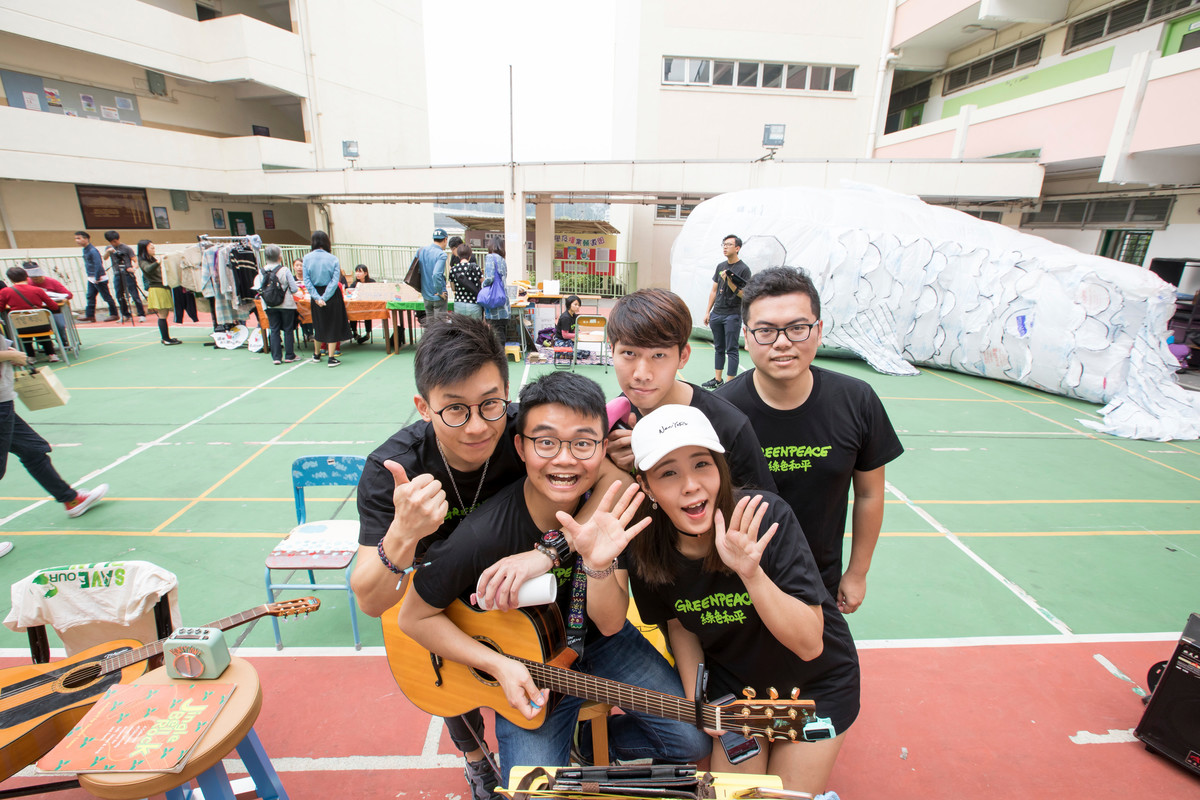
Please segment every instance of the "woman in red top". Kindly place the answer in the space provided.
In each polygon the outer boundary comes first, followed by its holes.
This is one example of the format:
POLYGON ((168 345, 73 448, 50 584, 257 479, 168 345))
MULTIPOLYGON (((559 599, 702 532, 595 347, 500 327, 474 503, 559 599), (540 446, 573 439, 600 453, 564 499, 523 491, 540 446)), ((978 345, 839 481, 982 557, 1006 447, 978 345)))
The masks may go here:
MULTIPOLYGON (((60 310, 59 305, 41 288, 28 283, 28 274, 24 268, 15 266, 8 269, 6 273, 11 285, 0 290, 0 314, 6 314, 10 311, 45 308, 54 313, 60 310)), ((55 351, 50 325, 40 328, 23 330, 28 333, 44 333, 48 335, 42 339, 42 347, 50 362, 56 362, 60 360, 55 351)), ((27 356, 31 359, 35 356, 31 341, 25 340, 24 345, 27 356)))

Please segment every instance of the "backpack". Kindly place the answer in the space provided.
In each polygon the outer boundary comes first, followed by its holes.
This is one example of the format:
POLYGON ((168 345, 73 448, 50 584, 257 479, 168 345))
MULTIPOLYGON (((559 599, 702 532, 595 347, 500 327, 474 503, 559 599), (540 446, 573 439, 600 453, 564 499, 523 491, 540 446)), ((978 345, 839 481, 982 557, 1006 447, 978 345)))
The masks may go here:
POLYGON ((264 270, 259 292, 259 296, 267 307, 275 307, 281 305, 286 297, 286 290, 278 279, 278 272, 284 265, 280 265, 268 273, 264 270))

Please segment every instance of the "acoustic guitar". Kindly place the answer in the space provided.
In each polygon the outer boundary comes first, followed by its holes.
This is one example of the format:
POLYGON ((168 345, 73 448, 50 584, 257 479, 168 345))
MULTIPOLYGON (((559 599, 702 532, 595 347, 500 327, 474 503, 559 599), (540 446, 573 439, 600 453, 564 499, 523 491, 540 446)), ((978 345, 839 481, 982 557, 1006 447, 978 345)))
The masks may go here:
MULTIPOLYGON (((791 700, 778 699, 773 690, 769 699, 755 700, 753 690, 745 690, 746 699, 717 706, 577 672, 567 668, 575 653, 566 647, 565 629, 559 608, 553 604, 521 608, 508 612, 479 610, 457 600, 444 610, 458 628, 487 646, 525 665, 537 686, 556 693, 608 704, 626 710, 692 723, 703 729, 732 731, 773 741, 777 737, 793 741, 801 739, 803 726, 816 719, 814 701, 795 699, 799 691, 793 690, 791 700)), ((544 723, 546 711, 556 703, 552 700, 530 720, 510 705, 495 677, 474 668, 443 659, 418 643, 401 630, 397 621, 404 599, 381 617, 388 664, 400 689, 414 705, 432 715, 450 718, 486 706, 521 728, 534 729, 544 723)))
MULTIPOLYGON (((59 661, 0 670, 0 781, 5 780, 52 749, 78 722, 113 684, 131 682, 146 672, 146 660, 162 653, 165 639, 143 646, 137 640, 127 639, 100 644, 59 661)), ((321 603, 315 596, 263 605, 211 623, 207 627, 228 630, 264 616, 286 617, 316 611, 321 603)))

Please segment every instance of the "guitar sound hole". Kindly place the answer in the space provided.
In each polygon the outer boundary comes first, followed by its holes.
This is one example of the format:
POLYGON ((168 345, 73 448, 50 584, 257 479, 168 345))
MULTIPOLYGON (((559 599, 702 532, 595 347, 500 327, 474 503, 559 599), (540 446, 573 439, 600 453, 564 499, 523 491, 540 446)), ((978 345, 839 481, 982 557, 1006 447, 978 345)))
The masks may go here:
MULTIPOLYGON (((495 677, 485 671, 475 668, 471 668, 471 672, 480 680, 486 684, 495 686, 500 684, 495 677)), ((497 644, 491 640, 485 637, 475 637, 477 641, 496 652, 501 653, 503 652, 497 644)))
POLYGON ((96 680, 100 673, 99 667, 93 663, 71 672, 64 676, 62 683, 65 688, 70 689, 76 689, 87 685, 96 680))

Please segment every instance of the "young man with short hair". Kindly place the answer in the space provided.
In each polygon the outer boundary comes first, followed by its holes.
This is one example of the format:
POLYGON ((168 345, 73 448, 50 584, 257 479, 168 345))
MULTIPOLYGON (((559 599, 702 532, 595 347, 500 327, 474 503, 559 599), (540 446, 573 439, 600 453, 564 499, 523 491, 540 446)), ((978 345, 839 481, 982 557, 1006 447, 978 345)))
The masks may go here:
MULTIPOLYGON (((613 630, 603 630, 589 621, 592 613, 611 620, 607 605, 626 596, 626 576, 616 557, 645 522, 626 529, 641 499, 636 486, 629 486, 618 500, 619 486, 610 487, 590 521, 581 525, 574 520, 587 492, 597 484, 605 457, 606 406, 599 386, 580 375, 559 372, 546 375, 522 389, 514 443, 525 466, 525 478, 503 490, 470 515, 450 538, 431 547, 429 561, 415 572, 400 612, 400 627, 417 642, 445 658, 486 672, 497 679, 509 703, 531 720, 548 701, 524 665, 480 643, 459 629, 444 611, 456 598, 469 602, 483 573, 533 548, 558 579, 557 605, 568 625, 568 645, 581 654, 573 667, 578 672, 683 697, 679 676, 645 638, 623 617, 613 630), (579 556, 569 555, 561 546, 569 537, 579 556), (573 589, 578 579, 587 588, 581 593, 573 589)), ((705 756, 711 744, 708 736, 690 724, 629 712, 609 719, 610 747, 620 759, 652 758, 682 764, 705 756)), ((513 765, 566 766, 581 699, 564 696, 536 730, 527 730, 497 715, 496 730, 505 784, 513 765)))
POLYGON ((126 296, 132 297, 140 322, 145 322, 145 313, 135 275, 137 262, 135 251, 129 246, 122 243, 118 231, 110 230, 104 234, 109 246, 101 257, 105 260, 110 260, 117 300, 123 317, 130 318, 131 316, 126 296))
MULTIPOLYGON (((691 405, 703 412, 727 447, 726 455, 734 483, 741 487, 775 491, 775 484, 764 460, 755 431, 746 416, 728 402, 678 378, 678 373, 688 362, 691 351, 688 339, 692 329, 692 318, 686 303, 675 293, 661 289, 644 289, 621 298, 610 313, 607 328, 612 347, 614 368, 621 389, 635 411, 624 422, 630 428, 643 416, 666 404, 691 405)), ((631 429, 618 429, 609 435, 609 456, 621 469, 632 470, 633 458, 630 446, 631 429)))
POLYGON ((433 231, 432 237, 433 241, 419 250, 417 255, 421 272, 421 291, 424 303, 427 324, 439 316, 444 316, 447 312, 448 295, 446 283, 446 271, 448 255, 445 249, 447 235, 444 229, 438 228, 433 231))
MULTIPOLYGON (((404 592, 398 586, 401 572, 423 557, 430 544, 449 537, 471 510, 519 477, 524 472, 514 444, 516 407, 508 403, 508 361, 487 322, 452 314, 430 322, 419 344, 413 364, 418 394, 413 399, 422 420, 401 430, 370 454, 358 488, 359 550, 351 583, 361 610, 376 618, 397 603, 404 592)), ((484 732, 483 717, 477 712, 445 720, 452 739, 467 760, 466 775, 475 800, 488 800, 498 780, 481 747, 484 732)), ((534 559, 544 572, 544 558, 533 552, 534 559)))
POLYGON ((726 367, 727 380, 732 380, 737 376, 739 361, 739 337, 741 326, 741 289, 750 278, 750 268, 740 260, 741 239, 735 235, 727 235, 722 242, 724 260, 718 264, 714 273, 713 284, 706 306, 704 321, 712 330, 715 355, 715 378, 703 384, 703 388, 714 389, 722 385, 722 368, 726 367))
POLYGON ((82 253, 88 285, 86 299, 86 305, 83 315, 76 319, 82 322, 96 322, 95 311, 97 294, 105 300, 110 314, 104 322, 118 320, 117 309, 109 289, 109 279, 103 265, 103 260, 97 248, 91 244, 90 235, 85 231, 77 231, 74 235, 75 243, 82 248, 82 253))
POLYGON ((866 577, 883 522, 885 484, 884 467, 904 451, 876 392, 864 381, 812 365, 821 340, 820 298, 810 278, 795 268, 777 267, 756 274, 745 287, 742 304, 747 347, 756 367, 716 392, 742 410, 753 424, 781 495, 793 508, 807 538, 826 587, 843 613, 855 612, 865 597, 866 577), (847 512, 846 499, 852 485, 854 494, 850 563, 842 574, 842 554, 847 512))

